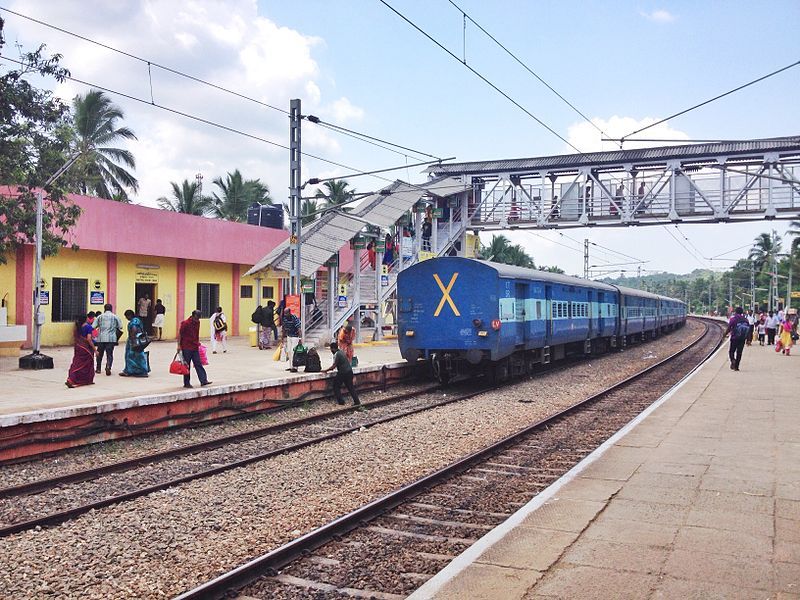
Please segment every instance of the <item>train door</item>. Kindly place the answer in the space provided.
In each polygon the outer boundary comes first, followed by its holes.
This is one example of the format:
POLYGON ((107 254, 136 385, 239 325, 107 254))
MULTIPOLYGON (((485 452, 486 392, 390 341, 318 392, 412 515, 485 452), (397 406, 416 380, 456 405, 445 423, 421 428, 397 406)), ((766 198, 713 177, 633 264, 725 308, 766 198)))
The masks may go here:
POLYGON ((545 345, 551 345, 552 335, 553 335, 552 326, 552 285, 545 285, 544 296, 544 309, 545 331, 545 345))
POLYGON ((527 295, 527 284, 517 282, 515 285, 515 312, 514 316, 515 330, 515 345, 519 346, 525 343, 526 320, 525 315, 525 299, 527 295))
POLYGON ((605 336, 605 321, 604 310, 608 308, 604 306, 605 302, 605 292, 597 292, 596 314, 597 332, 599 336, 605 336))
POLYGON ((594 304, 593 306, 594 295, 595 295, 593 290, 588 290, 587 297, 588 309, 586 314, 588 323, 588 329, 587 338, 591 338, 594 337, 594 304))

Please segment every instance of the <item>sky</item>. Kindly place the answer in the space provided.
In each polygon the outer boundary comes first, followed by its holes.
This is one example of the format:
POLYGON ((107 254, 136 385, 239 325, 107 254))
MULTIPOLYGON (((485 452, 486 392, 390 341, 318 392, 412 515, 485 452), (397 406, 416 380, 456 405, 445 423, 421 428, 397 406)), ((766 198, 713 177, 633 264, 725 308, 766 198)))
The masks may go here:
MULTIPOLYGON (((183 0, 179 2, 119 0, 0 0, 1 6, 143 58, 144 63, 5 12, 6 54, 16 58, 18 43, 26 52, 45 42, 49 51, 61 53, 73 77, 146 100, 140 103, 111 93, 138 139, 127 145, 136 157, 140 189, 133 201, 151 206, 170 192, 170 184, 203 175, 204 192, 215 191, 212 181, 237 168, 246 176, 267 182, 276 201, 288 196, 288 149, 229 132, 150 106, 149 100, 287 146, 289 99, 301 98, 303 113, 432 155, 464 161, 543 156, 572 152, 568 145, 491 88, 378 0, 183 0), (276 111, 151 66, 146 61, 190 74, 277 107, 276 111)), ((619 136, 800 59, 796 24, 800 18, 800 1, 763 2, 632 1, 534 2, 527 0, 456 0, 456 4, 608 134, 619 136)), ((563 235, 553 232, 511 232, 508 237, 524 246, 538 264, 557 265, 573 274, 583 273, 583 239, 641 259, 646 270, 686 273, 698 268, 721 268, 747 253, 746 245, 758 234, 775 228, 783 236, 787 222, 741 224, 686 224, 672 230, 682 246, 662 227, 569 230, 563 235)), ((467 62, 581 151, 612 149, 586 121, 481 33, 449 0, 385 0, 459 57, 467 62)), ((742 139, 800 134, 800 66, 648 131, 652 136, 673 139, 742 139)), ((304 121, 302 150, 331 162, 304 156, 302 179, 331 177, 415 163, 418 159, 386 151, 304 121)), ((347 180, 359 192, 376 191, 394 177, 419 184, 426 177, 417 166, 376 177, 355 177, 347 180)), ((67 100, 90 89, 80 83, 33 80, 67 100)), ((593 245, 589 263, 609 262, 613 256, 593 245)))

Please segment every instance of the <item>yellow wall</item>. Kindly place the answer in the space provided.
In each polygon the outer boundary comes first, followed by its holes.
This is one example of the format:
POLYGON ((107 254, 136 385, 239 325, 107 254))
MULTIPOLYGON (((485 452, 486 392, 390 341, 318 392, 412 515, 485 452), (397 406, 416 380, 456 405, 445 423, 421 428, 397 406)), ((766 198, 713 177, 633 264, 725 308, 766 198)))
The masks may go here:
MULTIPOLYGON (((94 282, 100 280, 100 291, 106 292, 105 298, 107 302, 107 273, 105 253, 101 252, 82 250, 78 252, 68 249, 62 249, 58 255, 44 259, 42 263, 42 278, 45 283, 44 290, 50 292, 50 305, 44 306, 42 310, 46 316, 45 324, 42 330, 42 345, 66 345, 72 343, 74 330, 74 322, 52 322, 53 282, 54 277, 84 278, 88 280, 88 293, 95 290, 94 282)), ((89 296, 87 292, 87 304, 85 308, 85 312, 102 310, 102 306, 89 305, 89 296)))
MULTIPOLYGON (((259 299, 257 283, 254 276, 242 277, 235 292, 238 298, 239 306, 239 332, 230 335, 247 335, 250 326, 255 326, 251 320, 251 316, 258 304, 266 307, 267 301, 271 299, 275 301, 276 307, 279 302, 280 289, 279 284, 280 280, 273 272, 265 276, 262 276, 261 282, 262 288, 267 287, 273 287, 273 296, 268 298, 259 299), (240 298, 240 289, 242 285, 251 285, 253 288, 253 298, 240 298)), ((242 265, 240 268, 240 273, 244 273, 249 269, 251 265, 242 265)))
POLYGON ((6 264, 0 264, 0 299, 5 298, 5 305, 8 310, 8 323, 11 325, 16 324, 15 318, 16 316, 16 265, 15 254, 10 253, 6 255, 6 264))
POLYGON ((163 338, 172 339, 176 338, 177 282, 177 259, 139 255, 117 254, 117 283, 115 311, 125 323, 123 315, 126 309, 136 310, 135 284, 137 272, 146 272, 157 279, 155 296, 151 299, 154 304, 157 298, 161 299, 166 308, 165 323, 162 334, 163 338), (135 265, 140 265, 153 267, 158 265, 159 269, 139 267, 135 265))
MULTIPOLYGON (((197 307, 197 283, 204 283, 219 284, 219 302, 229 319, 231 310, 232 302, 231 284, 232 280, 232 265, 226 264, 187 260, 185 276, 185 303, 183 314, 187 316, 197 307)), ((210 324, 208 318, 201 318, 200 337, 210 337, 210 324)), ((238 288, 236 294, 238 295, 238 288)))

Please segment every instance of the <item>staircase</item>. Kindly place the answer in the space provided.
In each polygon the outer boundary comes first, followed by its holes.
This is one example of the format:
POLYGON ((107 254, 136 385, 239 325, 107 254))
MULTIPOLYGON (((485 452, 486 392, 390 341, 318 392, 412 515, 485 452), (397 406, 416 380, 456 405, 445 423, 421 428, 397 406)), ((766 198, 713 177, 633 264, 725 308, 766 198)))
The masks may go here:
MULTIPOLYGON (((333 322, 329 325, 327 317, 327 299, 318 302, 321 313, 315 318, 307 319, 305 339, 305 343, 314 345, 318 348, 329 343, 332 339, 333 332, 337 330, 364 305, 379 303, 376 295, 375 270, 369 263, 367 254, 363 252, 360 263, 360 280, 358 289, 354 289, 353 273, 341 273, 340 282, 348 281, 347 307, 335 307, 333 322)), ((447 255, 463 234, 466 225, 460 220, 460 211, 454 211, 453 220, 437 224, 435 239, 437 244, 431 251, 438 257, 447 255)), ((400 268, 400 256, 392 264, 388 274, 388 286, 379 286, 380 305, 396 295, 397 277, 400 268)), ((373 339, 375 328, 362 327, 359 341, 364 342, 373 339)), ((415 251, 411 258, 406 258, 402 266, 406 269, 419 261, 419 254, 415 251)))

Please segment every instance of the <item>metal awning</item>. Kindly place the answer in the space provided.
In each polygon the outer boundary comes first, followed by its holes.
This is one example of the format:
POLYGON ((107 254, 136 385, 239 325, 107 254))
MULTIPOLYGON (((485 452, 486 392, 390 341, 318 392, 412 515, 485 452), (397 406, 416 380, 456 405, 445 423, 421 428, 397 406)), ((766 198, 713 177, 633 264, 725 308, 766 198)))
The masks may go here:
MULTIPOLYGON (((396 223, 400 217, 425 196, 443 197, 461 193, 468 189, 461 177, 445 176, 418 185, 406 183, 398 180, 379 192, 366 197, 358 211, 350 213, 340 212, 328 212, 308 227, 301 233, 301 277, 309 277, 317 271, 367 224, 388 228, 396 223)), ((245 276, 270 269, 288 272, 291 267, 290 260, 289 241, 285 240, 275 248, 248 271, 245 276)))

